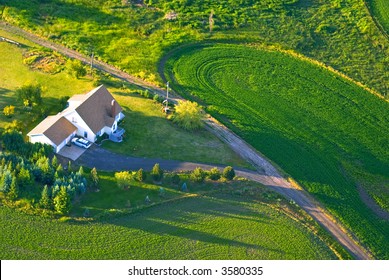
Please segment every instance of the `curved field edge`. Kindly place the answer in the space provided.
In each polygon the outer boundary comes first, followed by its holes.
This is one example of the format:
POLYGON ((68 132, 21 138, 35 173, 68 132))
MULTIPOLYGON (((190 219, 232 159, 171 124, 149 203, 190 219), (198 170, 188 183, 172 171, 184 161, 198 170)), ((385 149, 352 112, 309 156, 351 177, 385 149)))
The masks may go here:
POLYGON ((205 196, 188 198, 169 203, 151 207, 135 213, 94 222, 63 222, 35 216, 26 215, 4 207, 0 207, 0 223, 2 227, 0 250, 2 259, 335 259, 335 255, 316 235, 297 221, 277 210, 249 199, 223 194, 213 196, 205 196))
POLYGON ((202 102, 210 113, 277 164, 300 183, 318 199, 349 228, 353 231, 360 240, 371 249, 378 258, 387 258, 389 253, 387 233, 389 229, 388 222, 380 219, 361 201, 356 186, 357 181, 365 187, 372 196, 381 196, 381 204, 384 208, 388 206, 387 174, 389 174, 387 139, 389 121, 387 117, 388 103, 374 96, 352 83, 316 65, 298 60, 285 54, 232 45, 198 46, 179 49, 166 64, 165 73, 177 92, 189 98, 202 102), (252 52, 256 55, 246 53, 250 60, 243 59, 245 66, 239 64, 240 52, 252 52), (250 73, 250 69, 260 69, 261 76, 250 73), (299 76, 301 83, 287 80, 299 76), (263 62, 258 62, 258 56, 262 56, 263 62), (239 65, 240 69, 233 69, 234 65, 239 65), (260 80, 267 75, 268 81, 260 80), (282 85, 283 89, 276 85, 282 85))
POLYGON ((389 6, 387 1, 385 0, 364 0, 365 3, 368 8, 371 15, 374 21, 378 27, 384 34, 389 41, 389 6))

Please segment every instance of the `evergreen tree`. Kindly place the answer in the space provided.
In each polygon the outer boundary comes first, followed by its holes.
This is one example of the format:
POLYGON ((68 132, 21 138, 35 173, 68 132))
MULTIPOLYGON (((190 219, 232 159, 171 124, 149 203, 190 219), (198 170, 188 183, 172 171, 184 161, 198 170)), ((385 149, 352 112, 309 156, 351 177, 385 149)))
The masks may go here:
POLYGON ((62 164, 59 164, 56 169, 57 176, 59 177, 63 177, 64 176, 64 172, 63 169, 62 164))
POLYGON ((54 207, 57 212, 61 214, 65 215, 69 213, 71 208, 71 201, 70 196, 67 192, 66 187, 62 186, 57 194, 54 199, 54 207))
POLYGON ((18 182, 18 184, 21 189, 25 189, 31 186, 33 182, 32 174, 31 174, 29 170, 23 167, 22 167, 19 172, 17 176, 18 182))
POLYGON ((137 181, 142 182, 146 179, 146 174, 141 167, 136 173, 135 177, 137 181))
POLYGON ((9 191, 8 196, 10 200, 15 200, 17 199, 19 195, 19 191, 16 177, 14 176, 12 176, 12 180, 9 191))
POLYGON ((163 171, 160 167, 159 163, 156 163, 153 167, 151 173, 151 175, 155 181, 160 181, 162 179, 163 175, 163 171))
POLYGON ((54 155, 51 161, 51 164, 54 169, 57 169, 58 165, 58 160, 56 156, 54 155))
POLYGON ((50 195, 48 186, 46 185, 45 185, 41 194, 41 198, 39 202, 41 208, 47 209, 51 209, 52 207, 52 203, 50 195))
POLYGON ((84 176, 84 171, 82 166, 81 165, 77 173, 77 174, 81 176, 84 176))
POLYGON ((93 168, 90 173, 90 177, 91 185, 94 189, 95 188, 97 187, 99 183, 99 179, 98 174, 96 168, 93 168))

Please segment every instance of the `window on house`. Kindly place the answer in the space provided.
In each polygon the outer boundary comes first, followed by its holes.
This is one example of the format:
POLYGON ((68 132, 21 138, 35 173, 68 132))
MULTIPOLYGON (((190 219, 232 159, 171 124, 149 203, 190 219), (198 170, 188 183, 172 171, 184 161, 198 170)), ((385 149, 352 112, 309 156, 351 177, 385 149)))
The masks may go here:
POLYGON ((85 130, 84 134, 84 138, 87 138, 88 136, 87 132, 85 130))
POLYGON ((72 117, 72 121, 73 123, 77 123, 77 119, 74 117, 72 117))

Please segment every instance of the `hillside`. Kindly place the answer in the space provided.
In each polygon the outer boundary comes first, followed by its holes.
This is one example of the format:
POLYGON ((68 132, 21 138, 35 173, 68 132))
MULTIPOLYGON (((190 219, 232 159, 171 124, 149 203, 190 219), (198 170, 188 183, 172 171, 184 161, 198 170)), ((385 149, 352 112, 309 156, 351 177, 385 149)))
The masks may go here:
POLYGON ((375 25, 362 0, 328 1, 295 0, 243 1, 228 0, 220 1, 127 1, 115 0, 105 1, 67 0, 44 1, 2 0, 0 8, 2 19, 20 26, 55 41, 87 54, 94 53, 97 58, 114 64, 128 72, 151 82, 160 82, 156 69, 157 62, 166 52, 179 45, 200 40, 227 40, 253 42, 263 42, 280 45, 287 49, 293 49, 329 65, 373 88, 383 95, 388 93, 389 74, 387 67, 389 53, 388 42, 375 25), (210 22, 211 10, 213 16, 210 22))

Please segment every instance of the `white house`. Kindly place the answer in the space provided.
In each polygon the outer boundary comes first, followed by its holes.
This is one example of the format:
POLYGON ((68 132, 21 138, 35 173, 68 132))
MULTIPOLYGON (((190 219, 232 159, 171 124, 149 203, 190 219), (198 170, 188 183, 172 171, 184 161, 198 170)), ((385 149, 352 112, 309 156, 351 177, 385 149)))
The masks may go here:
POLYGON ((68 107, 58 114, 54 116, 50 116, 45 119, 27 134, 31 143, 39 142, 45 143, 53 146, 56 152, 66 145, 76 135, 80 136, 92 142, 96 141, 97 137, 106 133, 112 141, 121 142, 124 130, 118 127, 117 123, 124 118, 121 107, 105 87, 101 85, 88 93, 80 95, 75 95, 68 100, 68 107))

